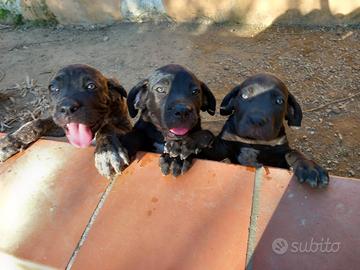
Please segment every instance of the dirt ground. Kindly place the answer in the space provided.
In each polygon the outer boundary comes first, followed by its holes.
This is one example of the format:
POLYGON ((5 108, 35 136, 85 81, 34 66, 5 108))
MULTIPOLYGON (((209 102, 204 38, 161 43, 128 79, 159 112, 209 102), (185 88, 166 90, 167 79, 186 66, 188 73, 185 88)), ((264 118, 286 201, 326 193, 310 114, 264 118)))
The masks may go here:
MULTIPOLYGON (((325 29, 310 29, 288 28, 272 26, 258 33, 256 29, 244 28, 239 25, 178 25, 170 23, 155 24, 129 24, 123 23, 104 28, 85 29, 81 28, 47 27, 22 27, 16 29, 0 26, 0 131, 7 132, 14 130, 22 123, 47 111, 47 93, 46 86, 51 74, 61 67, 71 63, 85 63, 100 69, 104 74, 118 78, 128 90, 141 79, 157 67, 170 63, 178 63, 186 66, 210 87, 216 96, 219 105, 223 96, 234 86, 252 74, 264 71, 274 73, 284 80, 301 105, 305 113, 301 130, 289 130, 288 134, 292 146, 302 151, 308 156, 315 159, 334 175, 360 177, 360 30, 343 28, 325 29)), ((217 113, 215 117, 203 114, 204 126, 217 133, 224 122, 224 118, 217 113)))

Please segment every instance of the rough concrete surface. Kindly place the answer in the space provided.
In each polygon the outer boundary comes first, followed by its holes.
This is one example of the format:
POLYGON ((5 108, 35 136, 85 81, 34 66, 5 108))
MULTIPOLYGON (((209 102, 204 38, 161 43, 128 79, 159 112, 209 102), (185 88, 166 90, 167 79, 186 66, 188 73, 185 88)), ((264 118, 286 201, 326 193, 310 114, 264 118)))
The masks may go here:
MULTIPOLYGON (((244 28, 240 25, 210 25, 162 23, 157 25, 149 23, 139 24, 123 23, 104 28, 86 29, 60 26, 44 28, 3 28, 0 32, 0 130, 6 132, 16 129, 22 122, 41 115, 47 108, 47 83, 52 74, 62 66, 73 63, 83 63, 92 65, 101 70, 104 74, 118 78, 128 90, 157 67, 171 63, 178 63, 186 66, 210 87, 215 94, 219 104, 224 96, 229 90, 248 76, 258 72, 271 72, 283 79, 302 105, 304 112, 304 118, 301 130, 288 130, 291 145, 318 161, 333 174, 360 177, 360 75, 360 30, 352 28, 317 29, 306 29, 272 26, 260 32, 255 29, 244 28)), ((203 113, 204 126, 215 132, 219 131, 225 119, 217 114, 213 117, 203 113)))

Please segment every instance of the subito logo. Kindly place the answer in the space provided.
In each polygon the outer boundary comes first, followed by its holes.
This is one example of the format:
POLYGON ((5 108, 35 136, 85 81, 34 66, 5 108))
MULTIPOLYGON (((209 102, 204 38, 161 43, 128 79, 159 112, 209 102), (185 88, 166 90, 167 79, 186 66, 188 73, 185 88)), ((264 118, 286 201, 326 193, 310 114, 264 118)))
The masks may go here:
POLYGON ((287 241, 285 239, 281 238, 278 238, 274 240, 272 244, 272 248, 273 252, 279 255, 282 255, 286 253, 288 249, 289 246, 287 241))

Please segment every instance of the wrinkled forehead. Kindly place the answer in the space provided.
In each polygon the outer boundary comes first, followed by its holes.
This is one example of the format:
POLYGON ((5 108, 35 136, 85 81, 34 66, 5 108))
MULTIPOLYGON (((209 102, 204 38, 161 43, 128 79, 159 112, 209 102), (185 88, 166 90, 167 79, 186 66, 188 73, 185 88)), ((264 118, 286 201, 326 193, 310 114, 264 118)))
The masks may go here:
POLYGON ((240 92, 240 95, 245 95, 247 99, 248 98, 253 98, 260 95, 265 93, 272 92, 285 96, 287 95, 287 93, 286 89, 279 85, 271 82, 261 82, 263 83, 257 82, 253 82, 243 87, 240 92))
POLYGON ((51 80, 52 81, 56 81, 65 83, 66 82, 88 82, 90 81, 100 83, 104 83, 106 79, 105 78, 99 71, 90 67, 84 66, 86 67, 80 66, 69 66, 71 67, 66 67, 58 71, 55 75, 51 80))
POLYGON ((183 86, 196 85, 198 81, 194 75, 184 70, 174 72, 161 70, 157 70, 150 76, 149 81, 150 87, 159 83, 163 83, 168 84, 174 86, 179 86, 179 85, 183 86))
POLYGON ((173 74, 159 70, 156 70, 150 75, 149 80, 148 82, 150 86, 153 86, 157 84, 162 83, 169 84, 174 78, 174 74, 173 74))

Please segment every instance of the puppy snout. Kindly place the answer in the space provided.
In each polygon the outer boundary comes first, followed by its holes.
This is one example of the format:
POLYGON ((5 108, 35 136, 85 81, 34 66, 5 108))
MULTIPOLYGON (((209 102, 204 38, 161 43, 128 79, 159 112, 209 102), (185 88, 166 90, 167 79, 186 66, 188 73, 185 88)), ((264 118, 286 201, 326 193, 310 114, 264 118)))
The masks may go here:
POLYGON ((192 107, 189 106, 184 104, 177 104, 173 107, 172 111, 175 118, 181 119, 185 119, 189 118, 189 117, 193 110, 192 107))
POLYGON ((260 127, 261 127, 265 126, 268 121, 268 119, 265 115, 259 114, 254 114, 250 116, 249 116, 248 120, 250 124, 260 127))
POLYGON ((61 114, 66 115, 70 115, 74 113, 81 107, 79 103, 80 102, 78 102, 74 100, 66 100, 65 102, 64 100, 60 106, 59 110, 61 114))

